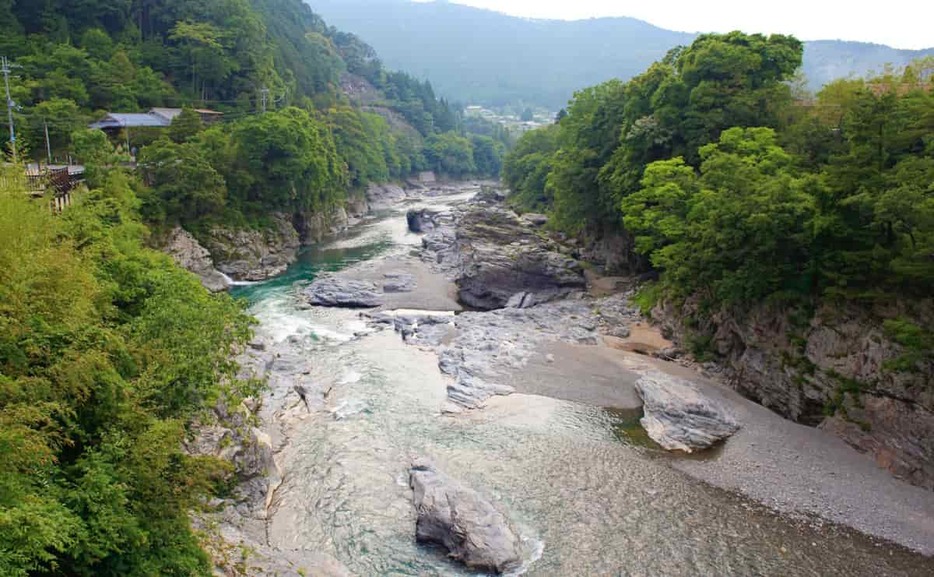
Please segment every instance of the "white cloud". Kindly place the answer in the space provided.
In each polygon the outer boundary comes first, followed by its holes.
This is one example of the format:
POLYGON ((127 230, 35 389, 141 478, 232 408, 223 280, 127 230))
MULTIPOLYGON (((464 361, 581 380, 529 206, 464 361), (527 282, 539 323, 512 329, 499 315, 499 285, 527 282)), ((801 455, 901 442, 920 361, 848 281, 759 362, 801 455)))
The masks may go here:
POLYGON ((606 16, 628 16, 638 18, 667 29, 692 32, 725 32, 738 29, 747 32, 792 34, 803 40, 838 39, 880 43, 900 48, 916 49, 934 47, 934 3, 924 0, 889 0, 870 3, 864 0, 837 1, 813 0, 790 0, 767 2, 724 0, 571 0, 565 1, 531 0, 451 0, 457 3, 494 10, 520 16, 538 18, 577 19, 606 16))

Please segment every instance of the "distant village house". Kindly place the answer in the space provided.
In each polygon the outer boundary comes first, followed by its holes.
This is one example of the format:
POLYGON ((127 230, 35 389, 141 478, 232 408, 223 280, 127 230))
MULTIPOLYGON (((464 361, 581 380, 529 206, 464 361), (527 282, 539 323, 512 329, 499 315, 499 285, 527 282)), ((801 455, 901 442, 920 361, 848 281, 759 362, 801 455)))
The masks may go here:
MULTIPOLYGON (((107 131, 117 131, 128 128, 166 128, 170 126, 173 119, 180 115, 183 109, 179 108, 153 108, 147 113, 108 113, 102 120, 90 124, 90 128, 107 131)), ((206 125, 212 124, 222 119, 224 113, 206 109, 194 109, 201 117, 202 122, 206 125)))

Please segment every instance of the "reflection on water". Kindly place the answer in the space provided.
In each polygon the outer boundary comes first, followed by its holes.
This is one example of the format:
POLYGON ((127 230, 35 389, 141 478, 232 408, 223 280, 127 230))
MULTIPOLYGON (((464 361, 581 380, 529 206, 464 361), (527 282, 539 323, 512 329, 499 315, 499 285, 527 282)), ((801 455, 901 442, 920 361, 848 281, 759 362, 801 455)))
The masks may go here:
POLYGON ((515 520, 529 552, 528 576, 679 575, 922 575, 929 567, 926 560, 846 531, 785 520, 742 498, 697 482, 670 468, 637 424, 642 412, 619 412, 541 397, 517 395, 492 399, 487 409, 460 416, 441 415, 447 382, 438 370, 436 354, 405 345, 391 330, 356 339, 362 324, 356 312, 300 307, 291 286, 323 270, 332 270, 412 245, 391 240, 406 224, 398 213, 368 227, 367 234, 343 239, 335 247, 308 251, 284 278, 237 291, 250 300, 262 333, 314 362, 310 377, 329 386, 328 409, 288 421, 289 443, 278 457, 285 469, 269 528, 270 544, 285 549, 298 548, 331 553, 358 576, 420 576, 468 574, 438 550, 421 547, 414 542, 414 513, 406 480, 409 465, 415 457, 428 457, 441 469, 490 498, 515 520))
POLYGON ((664 451, 661 447, 650 438, 640 423, 643 413, 642 409, 632 409, 604 408, 610 421, 610 425, 617 439, 624 443, 628 444, 635 447, 641 447, 655 451, 664 451))

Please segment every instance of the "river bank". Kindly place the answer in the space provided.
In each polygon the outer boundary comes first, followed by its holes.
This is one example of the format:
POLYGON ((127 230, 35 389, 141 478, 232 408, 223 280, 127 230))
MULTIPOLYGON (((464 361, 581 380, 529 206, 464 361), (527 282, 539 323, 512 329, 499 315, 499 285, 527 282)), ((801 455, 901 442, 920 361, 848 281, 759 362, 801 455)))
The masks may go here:
MULTIPOLYGON (((417 311, 454 312, 460 308, 453 297, 466 288, 481 301, 503 300, 495 291, 483 292, 476 280, 501 278, 503 255, 530 253, 522 244, 495 251, 499 264, 477 260, 488 252, 480 242, 454 247, 459 235, 442 222, 425 237, 405 232, 409 204, 393 210, 320 251, 315 262, 342 262, 316 269, 341 268, 337 278, 363 283, 380 295, 381 305, 365 311, 308 306, 307 276, 279 286, 252 288, 253 313, 260 321, 256 340, 244 360, 249 373, 268 378, 269 390, 257 407, 258 429, 274 463, 272 474, 221 513, 220 534, 278 562, 276 570, 328 575, 463 574, 463 570, 434 551, 416 546, 411 491, 402 479, 415 459, 425 458, 487 497, 514 522, 526 546, 528 574, 755 574, 921 575, 931 560, 852 531, 845 525, 929 555, 934 552, 934 500, 929 492, 901 483, 827 433, 792 424, 688 369, 627 351, 658 343, 640 343, 639 317, 623 293, 591 294, 566 274, 574 269, 530 222, 525 237, 539 257, 522 265, 540 282, 509 308, 445 316, 417 311), (743 427, 724 444, 701 458, 669 455, 639 433, 637 381, 650 370, 688 379, 706 395, 727 406, 743 427), (401 278, 410 280, 411 291, 385 290, 401 278), (474 275, 468 284, 457 277, 466 269, 474 275), (542 270, 558 281, 556 286, 543 281, 542 270)), ((465 194, 421 204, 440 214, 457 212, 465 194)))

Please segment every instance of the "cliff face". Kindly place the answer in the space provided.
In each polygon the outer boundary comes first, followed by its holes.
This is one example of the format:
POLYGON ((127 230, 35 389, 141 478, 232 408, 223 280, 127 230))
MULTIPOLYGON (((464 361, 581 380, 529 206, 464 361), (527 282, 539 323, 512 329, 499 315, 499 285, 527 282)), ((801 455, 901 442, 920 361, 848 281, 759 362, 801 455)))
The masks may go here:
POLYGON ((709 316, 692 330, 685 329, 685 319, 698 319, 696 303, 689 302, 677 308, 669 304, 657 307, 652 314, 681 344, 697 344, 697 335, 713 335, 705 347, 715 353, 725 368, 732 386, 744 395, 794 421, 821 428, 835 434, 860 451, 872 455, 880 466, 911 483, 934 490, 934 361, 922 358, 905 366, 907 349, 893 340, 882 319, 905 318, 918 327, 934 327, 934 305, 930 302, 909 306, 893 304, 884 311, 822 306, 811 317, 793 322, 794 314, 764 306, 741 316, 723 312, 709 316))
POLYGON ((291 217, 283 213, 272 214, 273 227, 263 230, 219 228, 213 228, 207 241, 207 246, 219 270, 236 280, 255 281, 262 281, 282 273, 295 259, 301 245, 299 235, 292 223, 291 217))
POLYGON ((203 286, 212 292, 220 292, 229 289, 229 279, 217 270, 208 250, 201 245, 192 235, 180 227, 176 227, 169 234, 163 250, 173 258, 178 265, 198 276, 203 286))
POLYGON ((327 236, 344 230, 352 223, 352 219, 367 213, 366 201, 354 201, 326 212, 289 214, 277 213, 271 215, 272 226, 262 230, 219 228, 211 230, 207 245, 218 270, 235 280, 252 281, 261 281, 280 275, 294 262, 301 247, 315 244, 327 236))

